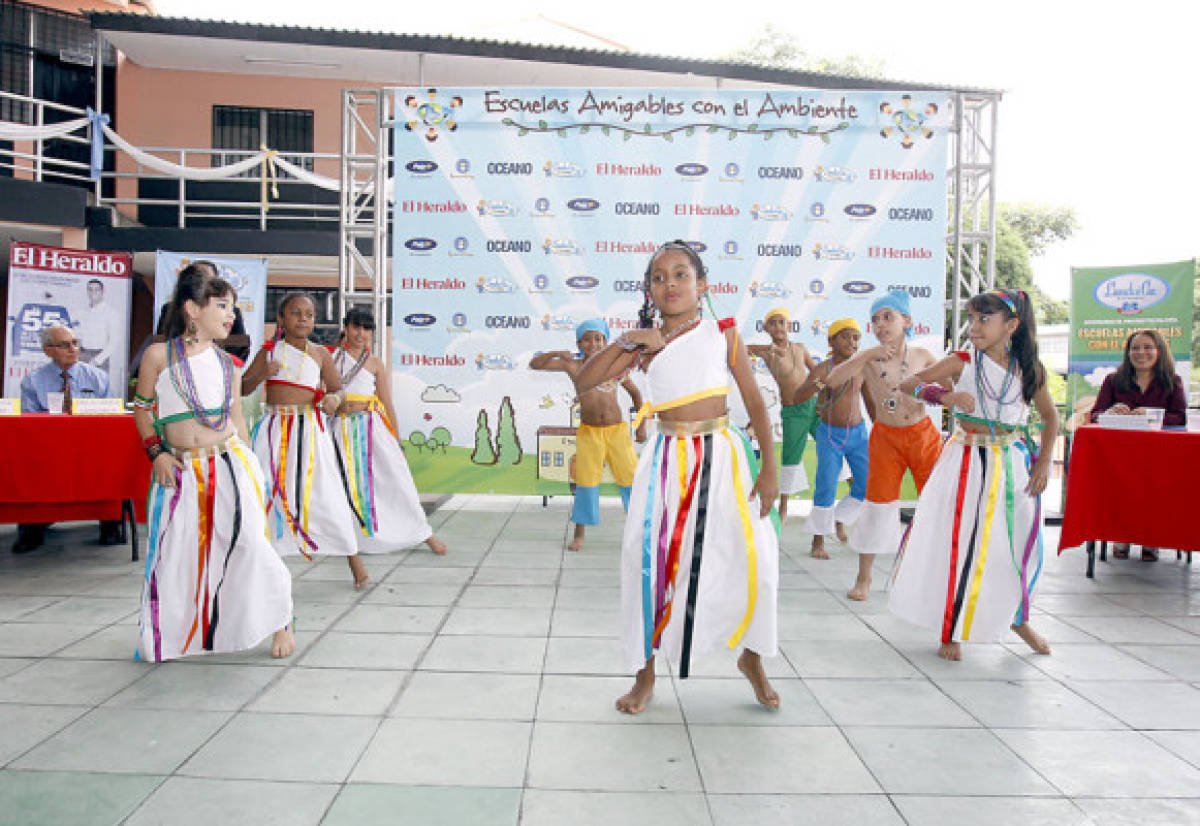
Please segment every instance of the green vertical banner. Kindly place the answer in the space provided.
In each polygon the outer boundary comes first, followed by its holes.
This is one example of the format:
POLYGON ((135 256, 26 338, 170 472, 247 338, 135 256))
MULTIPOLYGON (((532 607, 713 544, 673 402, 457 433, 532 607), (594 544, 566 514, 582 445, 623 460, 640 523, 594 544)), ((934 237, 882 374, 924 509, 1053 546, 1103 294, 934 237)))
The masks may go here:
POLYGON ((1125 342, 1132 333, 1153 328, 1164 337, 1175 361, 1176 368, 1186 387, 1190 377, 1191 363, 1190 356, 1196 270, 1196 260, 1172 263, 1118 267, 1072 268, 1072 287, 1068 377, 1068 400, 1073 410, 1079 401, 1096 395, 1105 377, 1119 366, 1124 356, 1125 342))

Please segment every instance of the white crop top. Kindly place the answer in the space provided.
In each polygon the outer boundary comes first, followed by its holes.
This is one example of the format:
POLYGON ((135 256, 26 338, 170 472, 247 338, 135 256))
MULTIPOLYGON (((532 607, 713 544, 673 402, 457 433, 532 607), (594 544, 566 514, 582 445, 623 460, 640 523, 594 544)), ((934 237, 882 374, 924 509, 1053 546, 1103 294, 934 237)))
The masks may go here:
POLYGON ((1017 426, 1025 424, 1028 420, 1029 408, 1023 397, 1021 372, 1014 362, 1014 372, 1008 380, 1007 390, 1000 393, 1005 384, 1006 370, 986 355, 973 349, 966 351, 971 359, 964 364, 962 373, 955 386, 955 391, 970 394, 975 402, 975 409, 971 415, 978 418, 988 418, 1006 425, 1017 426), (983 382, 976 382, 976 364, 983 365, 983 382), (983 390, 983 400, 979 396, 980 383, 983 390), (994 396, 1001 396, 998 401, 994 396))
MULTIPOLYGON (((221 360, 214 345, 201 352, 188 358, 188 365, 191 371, 200 402, 206 410, 221 409, 226 403, 224 392, 224 380, 221 360)), ((157 399, 157 413, 159 420, 185 413, 190 413, 191 409, 186 400, 177 391, 168 366, 162 370, 156 381, 155 388, 157 399)), ((179 383, 186 388, 182 375, 179 383)))
POLYGON ((731 374, 727 365, 728 346, 726 337, 715 320, 707 319, 701 321, 696 328, 674 339, 654 357, 646 371, 648 400, 655 407, 698 393, 722 388, 728 394, 731 374))
MULTIPOLYGON (((367 370, 365 364, 350 381, 343 384, 343 389, 348 395, 371 396, 375 395, 376 383, 374 374, 367 370)), ((353 369, 355 362, 344 349, 339 348, 333 353, 334 364, 340 375, 344 377, 347 372, 353 369)))
POLYGON ((306 352, 293 347, 283 339, 277 339, 269 351, 268 360, 281 364, 283 369, 267 379, 267 384, 282 383, 316 390, 320 383, 320 369, 317 361, 306 352))

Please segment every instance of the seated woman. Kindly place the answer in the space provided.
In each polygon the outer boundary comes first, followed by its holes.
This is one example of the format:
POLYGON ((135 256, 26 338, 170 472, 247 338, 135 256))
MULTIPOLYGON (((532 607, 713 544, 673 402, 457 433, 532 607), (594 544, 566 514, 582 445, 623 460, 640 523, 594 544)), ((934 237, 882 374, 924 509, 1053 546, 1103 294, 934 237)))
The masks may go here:
MULTIPOLYGON (((1117 370, 1105 378, 1089 417, 1094 423, 1102 413, 1129 415, 1143 415, 1146 408, 1161 408, 1165 410, 1163 422, 1168 427, 1185 425, 1187 401, 1185 389, 1175 369, 1175 364, 1164 339, 1158 331, 1147 329, 1132 334, 1126 341, 1123 361, 1117 370)), ((1114 543, 1114 558, 1128 559, 1129 543, 1114 543)), ((1142 558, 1147 561, 1158 560, 1158 548, 1143 547, 1142 558)))

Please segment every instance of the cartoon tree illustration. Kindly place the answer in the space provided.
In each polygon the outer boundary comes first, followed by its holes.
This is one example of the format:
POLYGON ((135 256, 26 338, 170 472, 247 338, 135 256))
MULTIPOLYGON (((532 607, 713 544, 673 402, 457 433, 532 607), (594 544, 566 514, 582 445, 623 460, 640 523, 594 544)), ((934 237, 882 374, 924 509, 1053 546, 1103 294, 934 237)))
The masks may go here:
POLYGON ((496 464, 497 460, 496 454, 492 447, 491 434, 486 411, 481 409, 478 415, 474 450, 471 456, 471 461, 476 464, 483 465, 491 465, 496 464))
POLYGON ((420 452, 427 442, 427 437, 422 431, 416 430, 410 434, 408 440, 410 445, 416 448, 420 452))
POLYGON ((452 442, 452 435, 450 431, 442 425, 433 429, 430 434, 428 444, 431 449, 440 448, 444 454, 447 448, 452 442))
POLYGON ((523 454, 515 423, 515 418, 510 396, 505 396, 501 402, 496 437, 496 451, 498 455, 498 461, 504 464, 516 464, 520 462, 523 454))

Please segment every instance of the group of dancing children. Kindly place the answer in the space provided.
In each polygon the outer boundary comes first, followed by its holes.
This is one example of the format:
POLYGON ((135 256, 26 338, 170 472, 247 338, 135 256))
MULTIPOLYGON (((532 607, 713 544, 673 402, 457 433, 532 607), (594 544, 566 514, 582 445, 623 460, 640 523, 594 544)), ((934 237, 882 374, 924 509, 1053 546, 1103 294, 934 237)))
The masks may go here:
MULTIPOLYGON (((811 517, 814 557, 827 557, 823 538, 836 534, 860 555, 851 599, 867 599, 876 554, 898 554, 888 602, 894 614, 940 633, 940 657, 961 659, 961 641, 995 642, 1011 628, 1037 653, 1049 654, 1048 643, 1029 626, 1030 601, 1042 560, 1040 496, 1046 485, 1058 423, 1037 355, 1031 302, 1024 292, 994 290, 968 302, 970 348, 939 359, 912 345, 908 293, 893 291, 872 304, 870 323, 879 345, 859 351, 860 324, 847 318, 829 326, 830 358, 820 362, 788 337, 788 310, 771 310, 764 322, 772 343, 746 346, 732 320, 703 317, 708 272, 693 247, 675 240, 656 249, 647 265, 638 327, 614 338, 603 320, 586 321, 575 331, 579 350, 535 355, 532 369, 564 371, 573 381, 580 406, 571 551, 582 548, 585 526, 598 523, 602 468, 608 463, 627 510, 621 548, 621 634, 625 667, 636 674, 633 687, 616 701, 617 710, 638 714, 652 699, 656 658, 666 658, 679 678, 687 678, 699 658, 728 649, 762 705, 776 709, 781 701, 766 674, 762 658, 776 655, 779 531, 788 496, 808 487, 801 459, 810 435, 819 453, 811 517), (782 469, 777 467, 772 428, 751 366, 751 353, 763 359, 780 387, 782 410, 782 469), (899 498, 904 471, 912 472, 920 496, 907 532, 900 521, 899 498), (730 421, 727 397, 737 387, 759 447, 730 421), (941 405, 952 413, 953 431, 944 443, 925 406, 941 405), (617 396, 623 388, 637 413, 632 426, 644 447, 637 456, 617 396), (850 466, 850 494, 838 504, 835 491, 844 462, 850 466), (1032 404, 1043 422, 1040 443, 1035 449, 1028 420, 1032 404), (646 399, 629 376, 641 370, 646 399)), ((347 554, 358 586, 367 578, 355 551, 386 550, 425 540, 438 553, 445 551, 425 523, 395 433, 386 369, 369 352, 370 318, 350 315, 341 346, 332 353, 309 344, 314 309, 307 297, 288 297, 279 310, 283 337, 259 353, 241 378, 211 340, 227 332, 234 298, 228 284, 193 266, 179 278, 170 341, 152 349, 139 378, 140 399, 157 403, 158 430, 147 406, 138 419, 155 461, 150 514, 151 547, 142 615, 142 654, 149 660, 249 646, 274 632, 273 654, 290 651, 290 580, 278 554, 347 554), (266 378, 268 407, 248 450, 239 397, 266 378)))
POLYGON ((140 366, 134 403, 136 424, 153 467, 147 519, 149 545, 141 606, 139 657, 155 662, 197 654, 247 650, 272 634, 271 656, 284 657, 293 652, 291 575, 281 556, 346 556, 357 589, 370 579, 360 554, 400 550, 423 542, 438 555, 447 552, 427 521, 397 436, 388 372, 370 350, 374 321, 370 313, 356 308, 347 315, 339 344, 332 350, 309 342, 316 318, 313 300, 301 293, 288 294, 279 305, 277 338, 263 347, 244 372, 213 341, 225 339, 232 327, 236 294, 212 264, 199 260, 182 269, 167 309, 167 341, 149 347, 140 366), (248 433, 240 399, 265 380, 265 414, 248 433))

